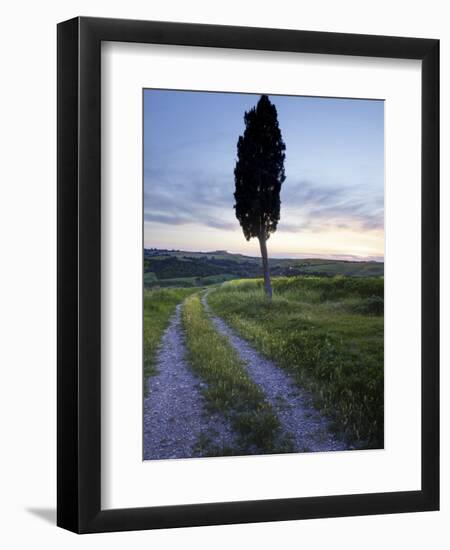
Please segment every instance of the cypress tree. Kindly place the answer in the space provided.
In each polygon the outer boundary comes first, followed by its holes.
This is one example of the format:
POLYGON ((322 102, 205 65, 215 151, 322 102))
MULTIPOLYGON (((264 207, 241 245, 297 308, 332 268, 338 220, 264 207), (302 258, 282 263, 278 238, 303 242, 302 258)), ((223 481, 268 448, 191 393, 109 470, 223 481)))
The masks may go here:
POLYGON ((237 160, 234 172, 235 180, 235 212, 247 241, 254 237, 258 238, 261 252, 265 291, 268 298, 272 298, 272 292, 267 247, 267 241, 272 233, 276 231, 278 222, 280 218, 280 194, 281 186, 285 179, 284 162, 286 149, 279 126, 276 107, 270 101, 267 95, 262 95, 256 106, 244 114, 245 129, 243 135, 239 137, 237 145, 237 160))

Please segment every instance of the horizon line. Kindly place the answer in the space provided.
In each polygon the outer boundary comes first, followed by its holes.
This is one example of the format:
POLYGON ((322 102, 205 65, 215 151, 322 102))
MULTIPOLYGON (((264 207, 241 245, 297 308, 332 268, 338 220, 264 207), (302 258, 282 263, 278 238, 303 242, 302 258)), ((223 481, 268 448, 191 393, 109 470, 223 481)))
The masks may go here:
MULTIPOLYGON (((283 255, 285 253, 276 253, 269 256, 269 259, 306 259, 318 259, 339 261, 352 262, 363 262, 384 263, 384 256, 359 256, 351 254, 319 254, 313 253, 309 254, 303 253, 287 253, 283 255)), ((232 255, 238 255, 249 258, 260 259, 259 255, 255 256, 244 254, 241 252, 233 252, 225 249, 205 250, 191 250, 183 248, 170 248, 148 247, 144 244, 144 250, 154 250, 172 252, 182 252, 203 254, 226 253, 232 255)))

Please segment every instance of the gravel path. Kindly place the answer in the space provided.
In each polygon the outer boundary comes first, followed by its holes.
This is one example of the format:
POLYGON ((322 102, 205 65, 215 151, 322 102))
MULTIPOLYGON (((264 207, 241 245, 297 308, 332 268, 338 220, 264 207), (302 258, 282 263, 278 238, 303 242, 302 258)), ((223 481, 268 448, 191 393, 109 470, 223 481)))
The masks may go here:
POLYGON ((200 442, 207 446, 208 441, 213 443, 215 451, 220 453, 221 448, 234 446, 234 435, 230 427, 221 416, 207 412, 201 391, 206 385, 192 373, 186 360, 186 350, 181 323, 182 304, 179 304, 163 336, 157 356, 156 365, 158 374, 147 380, 149 395, 144 400, 144 460, 155 459, 183 458, 204 456, 205 448, 198 447, 200 442))
POLYGON ((245 362, 249 374, 252 379, 262 390, 278 418, 285 435, 289 435, 293 444, 295 452, 332 451, 345 450, 349 447, 343 442, 338 440, 328 429, 328 421, 313 407, 311 399, 306 392, 298 388, 286 373, 256 351, 250 344, 240 337, 220 318, 213 314, 207 302, 207 292, 201 298, 206 311, 218 332, 226 336, 241 358, 245 362))

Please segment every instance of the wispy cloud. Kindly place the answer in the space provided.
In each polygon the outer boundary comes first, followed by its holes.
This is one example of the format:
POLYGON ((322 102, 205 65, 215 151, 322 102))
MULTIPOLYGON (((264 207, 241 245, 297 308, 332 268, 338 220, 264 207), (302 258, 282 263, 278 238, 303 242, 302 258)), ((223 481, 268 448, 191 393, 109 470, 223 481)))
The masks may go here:
POLYGON ((206 216, 193 212, 190 216, 177 214, 178 215, 169 215, 147 212, 144 215, 144 221, 146 222, 171 225, 172 226, 177 226, 189 224, 205 225, 206 226, 218 229, 227 230, 232 230, 236 228, 236 224, 212 218, 207 215, 206 216))
POLYGON ((144 221, 175 226, 193 224, 224 230, 235 230, 237 223, 234 219, 233 200, 233 189, 226 176, 209 178, 204 175, 192 175, 179 173, 175 171, 165 172, 154 171, 146 171, 144 191, 144 221))
MULTIPOLYGON (((193 175, 167 171, 147 170, 145 177, 144 202, 145 206, 144 218, 146 222, 178 226, 188 224, 194 224, 229 231, 238 229, 237 221, 234 216, 233 203, 234 184, 231 176, 224 175, 210 179, 203 175, 193 175)), ((299 181, 292 184, 288 179, 283 186, 281 196, 282 202, 281 219, 278 230, 296 233, 308 231, 315 232, 333 228, 341 229, 382 230, 384 225, 384 209, 382 196, 374 197, 361 186, 347 185, 334 186, 317 184, 311 181, 299 181)))
MULTIPOLYGON (((384 215, 383 197, 384 135, 384 102, 274 96, 286 147, 286 177, 281 194, 281 217, 277 232, 271 241, 271 252, 338 254, 365 256, 382 254, 384 215)), ((163 246, 179 248, 196 246, 200 249, 217 248, 256 252, 257 243, 244 241, 233 207, 234 178, 233 173, 236 158, 236 142, 244 127, 243 115, 258 99, 244 94, 153 91, 144 94, 144 202, 145 238, 148 245, 158 242, 163 246)))
POLYGON ((328 228, 346 229, 379 230, 384 228, 384 200, 382 195, 373 196, 373 189, 367 190, 361 185, 321 185, 307 180, 294 183, 287 182, 282 189, 282 211, 286 215, 281 220, 279 228, 291 232, 308 231, 318 231, 328 228))

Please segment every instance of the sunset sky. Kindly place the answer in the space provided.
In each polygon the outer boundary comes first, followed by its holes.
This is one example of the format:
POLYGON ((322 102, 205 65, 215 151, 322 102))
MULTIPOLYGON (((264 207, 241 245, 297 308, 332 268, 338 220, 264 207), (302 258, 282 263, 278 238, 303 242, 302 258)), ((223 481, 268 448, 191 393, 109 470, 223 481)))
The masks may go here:
MULTIPOLYGON (((273 257, 312 257, 374 259, 383 261, 384 251, 384 101, 283 96, 268 96, 277 109, 280 128, 286 145, 285 180, 281 192, 281 215, 277 230, 268 241, 269 255, 273 257)), ((146 249, 151 247, 200 251, 226 250, 254 256, 260 255, 258 240, 246 241, 234 213, 234 171, 237 139, 244 131, 243 114, 257 103, 260 95, 221 93, 144 90, 144 242, 146 249)))

